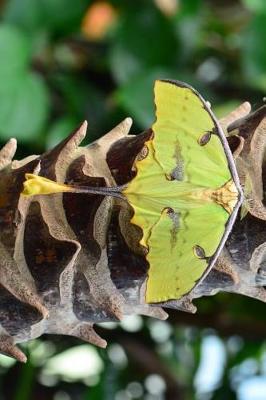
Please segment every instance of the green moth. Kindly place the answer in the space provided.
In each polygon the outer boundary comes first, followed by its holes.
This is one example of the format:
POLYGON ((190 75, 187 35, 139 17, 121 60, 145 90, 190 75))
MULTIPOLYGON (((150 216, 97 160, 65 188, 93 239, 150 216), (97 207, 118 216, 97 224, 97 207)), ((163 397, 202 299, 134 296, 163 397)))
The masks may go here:
POLYGON ((144 159, 135 161, 136 175, 126 186, 107 188, 77 188, 73 186, 55 183, 39 176, 27 175, 23 195, 46 194, 61 192, 99 193, 104 195, 121 196, 127 200, 134 209, 134 215, 131 222, 141 227, 143 234, 141 243, 147 250, 146 256, 149 266, 145 298, 147 303, 157 303, 180 298, 191 291, 208 273, 217 259, 231 230, 239 208, 242 202, 243 196, 233 158, 223 132, 208 103, 191 87, 181 82, 176 81, 158 80, 155 84, 156 121, 152 126, 152 136, 145 144, 147 153, 144 159))
POLYGON ((192 290, 208 273, 214 264, 231 230, 242 200, 242 192, 233 158, 223 131, 208 104, 193 88, 181 82, 173 81, 155 81, 155 92, 156 120, 152 127, 153 138, 146 143, 148 154, 146 158, 136 162, 137 174, 124 191, 135 212, 132 222, 141 227, 143 231, 142 244, 148 249, 147 256, 149 268, 146 292, 146 301, 150 303, 163 302, 174 299, 178 299, 192 290))

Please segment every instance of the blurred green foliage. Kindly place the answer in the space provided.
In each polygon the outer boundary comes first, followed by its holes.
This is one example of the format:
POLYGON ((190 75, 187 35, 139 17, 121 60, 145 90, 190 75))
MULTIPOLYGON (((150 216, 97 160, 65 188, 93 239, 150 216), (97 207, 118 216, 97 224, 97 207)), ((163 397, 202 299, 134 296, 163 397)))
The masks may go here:
MULTIPOLYGON (((211 103, 220 117, 244 100, 249 100, 255 107, 261 103, 266 87, 266 2, 262 0, 107 0, 103 2, 79 0, 7 0, 1 2, 0 47, 0 141, 2 145, 11 136, 17 137, 19 144, 18 157, 40 152, 55 145, 84 119, 89 121, 88 141, 91 141, 110 130, 125 117, 130 116, 134 119, 133 133, 137 133, 150 126, 153 119, 153 81, 157 78, 169 78, 183 80, 195 86, 211 103)), ((171 324, 140 318, 111 330, 105 329, 104 336, 109 338, 110 346, 106 352, 84 344, 84 351, 90 351, 86 365, 103 361, 100 368, 87 372, 87 376, 77 374, 78 362, 66 354, 61 363, 54 357, 61 355, 72 346, 81 346, 77 340, 66 338, 46 338, 34 342, 27 346, 30 361, 25 367, 0 357, 0 399, 7 400, 82 400, 180 399, 219 400, 225 399, 254 400, 266 398, 266 367, 265 344, 262 338, 266 331, 265 305, 236 296, 220 295, 213 298, 199 300, 199 314, 188 321, 181 313, 172 314, 171 324), (262 397, 249 396, 245 385, 255 377, 262 379, 262 397), (216 355, 216 361, 212 359, 213 374, 203 365, 208 351, 216 355), (203 376, 212 376, 212 382, 204 386, 203 376), (62 364, 73 366, 72 373, 62 368, 62 364)))

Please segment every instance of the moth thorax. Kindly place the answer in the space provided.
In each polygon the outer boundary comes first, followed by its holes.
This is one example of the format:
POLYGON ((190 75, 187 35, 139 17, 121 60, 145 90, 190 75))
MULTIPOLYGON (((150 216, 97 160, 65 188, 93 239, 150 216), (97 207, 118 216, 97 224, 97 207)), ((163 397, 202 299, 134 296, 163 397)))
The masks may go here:
POLYGON ((219 204, 230 214, 234 211, 233 210, 237 203, 238 199, 238 192, 233 180, 230 180, 227 182, 221 187, 214 191, 213 190, 213 195, 212 197, 215 202, 219 204))

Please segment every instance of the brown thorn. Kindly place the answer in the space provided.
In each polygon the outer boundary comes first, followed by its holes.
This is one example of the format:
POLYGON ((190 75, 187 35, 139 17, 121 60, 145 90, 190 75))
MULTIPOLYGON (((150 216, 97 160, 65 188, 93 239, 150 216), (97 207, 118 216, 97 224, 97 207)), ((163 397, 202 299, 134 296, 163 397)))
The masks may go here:
POLYGON ((15 345, 12 337, 8 335, 1 335, 0 338, 0 352, 3 354, 13 358, 20 362, 25 363, 26 363, 27 359, 26 355, 15 345))
POLYGON ((87 323, 83 323, 79 325, 78 325, 76 329, 75 329, 70 333, 69 334, 78 338, 82 339, 82 340, 90 343, 102 348, 106 348, 107 344, 107 342, 98 335, 93 328, 93 325, 87 323))
POLYGON ((12 160, 17 148, 17 143, 16 139, 12 138, 4 145, 4 146, 0 151, 0 169, 2 169, 8 165, 12 160))

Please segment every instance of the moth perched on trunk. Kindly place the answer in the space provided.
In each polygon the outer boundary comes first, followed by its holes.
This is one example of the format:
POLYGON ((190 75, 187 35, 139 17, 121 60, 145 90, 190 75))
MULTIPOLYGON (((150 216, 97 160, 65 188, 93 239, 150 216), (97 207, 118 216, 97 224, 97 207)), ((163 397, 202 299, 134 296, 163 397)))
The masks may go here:
POLYGON ((147 303, 156 303, 179 299, 184 295, 190 292, 197 283, 206 276, 215 262, 231 230, 242 201, 242 192, 234 161, 223 131, 208 104, 193 88, 181 82, 164 80, 155 82, 156 121, 152 126, 150 138, 144 144, 147 150, 146 156, 134 163, 137 173, 133 180, 122 187, 98 188, 76 188, 72 185, 57 184, 44 178, 30 174, 26 175, 27 180, 24 184, 23 195, 46 194, 65 192, 99 194, 122 197, 134 208, 134 215, 130 222, 142 228, 143 234, 140 242, 145 248, 147 253, 146 258, 149 265, 145 299, 147 303))
MULTIPOLYGON (((0 151, 0 245, 1 253, 0 298, 0 350, 25 362, 25 357, 14 344, 48 333, 66 334, 76 336, 105 348, 106 342, 97 335, 93 328, 94 323, 121 319, 124 314, 142 314, 164 319, 168 316, 160 306, 169 306, 192 311, 191 298, 183 302, 201 286, 217 259, 233 226, 243 196, 232 154, 224 134, 208 103, 191 87, 179 82, 162 80, 155 83, 156 120, 150 129, 137 136, 127 136, 132 120, 128 118, 112 131, 87 147, 78 147, 86 133, 86 123, 52 150, 40 156, 33 156, 21 161, 12 161, 16 146, 13 139, 0 151)), ((234 281, 228 286, 233 287, 234 281)))

